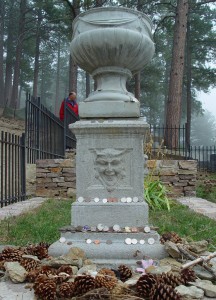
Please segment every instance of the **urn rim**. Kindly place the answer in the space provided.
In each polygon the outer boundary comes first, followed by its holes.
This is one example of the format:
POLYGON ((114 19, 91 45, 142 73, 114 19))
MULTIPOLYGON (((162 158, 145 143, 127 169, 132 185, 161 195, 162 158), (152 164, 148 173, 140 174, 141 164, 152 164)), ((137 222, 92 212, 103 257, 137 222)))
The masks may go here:
POLYGON ((153 23, 149 16, 144 13, 130 8, 114 6, 110 6, 106 7, 100 7, 92 8, 84 12, 83 12, 76 16, 72 23, 72 25, 73 29, 75 25, 81 16, 82 17, 83 17, 93 12, 108 11, 108 10, 113 11, 117 11, 115 10, 122 11, 126 11, 133 14, 137 16, 141 16, 146 20, 147 20, 150 26, 150 31, 153 30, 153 23))

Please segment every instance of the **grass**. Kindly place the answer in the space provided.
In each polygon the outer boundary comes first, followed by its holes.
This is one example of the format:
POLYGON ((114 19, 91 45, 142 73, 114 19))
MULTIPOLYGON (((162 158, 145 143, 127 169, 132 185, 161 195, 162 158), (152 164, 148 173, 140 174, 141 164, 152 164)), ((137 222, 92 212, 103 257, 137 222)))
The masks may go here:
POLYGON ((198 176, 196 191, 197 198, 198 197, 203 198, 210 201, 214 203, 216 203, 216 174, 214 173, 199 173, 198 176))
POLYGON ((30 212, 21 215, 16 217, 10 217, 7 219, 0 222, 0 244, 10 244, 23 246, 29 243, 35 243, 43 241, 49 243, 56 241, 60 236, 59 232, 59 228, 65 225, 69 225, 71 222, 71 206, 72 200, 50 200, 52 199, 46 201, 39 207, 30 212))
MULTIPOLYGON (((69 225, 71 222, 71 206, 72 200, 58 200, 48 200, 35 210, 16 217, 11 217, 6 220, 0 222, 0 244, 7 244, 24 246, 28 243, 37 243, 42 241, 50 243, 55 241, 60 237, 59 228, 65 225, 69 225)), ((216 251, 216 222, 199 214, 193 212, 183 205, 176 204, 171 206, 171 210, 169 212, 164 210, 151 210, 150 212, 149 223, 159 227, 159 233, 161 234, 167 231, 174 231, 182 237, 185 237, 191 240, 201 240, 205 239, 209 241, 210 245, 210 250, 216 251)))

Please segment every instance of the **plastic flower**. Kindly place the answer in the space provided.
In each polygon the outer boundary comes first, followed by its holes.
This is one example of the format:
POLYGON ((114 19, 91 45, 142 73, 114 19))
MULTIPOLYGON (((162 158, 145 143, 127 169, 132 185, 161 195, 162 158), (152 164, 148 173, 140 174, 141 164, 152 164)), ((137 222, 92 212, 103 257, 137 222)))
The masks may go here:
POLYGON ((136 271, 143 274, 146 274, 146 271, 145 270, 149 268, 149 267, 154 265, 154 261, 151 259, 147 260, 143 260, 141 261, 142 265, 142 268, 137 268, 136 271))

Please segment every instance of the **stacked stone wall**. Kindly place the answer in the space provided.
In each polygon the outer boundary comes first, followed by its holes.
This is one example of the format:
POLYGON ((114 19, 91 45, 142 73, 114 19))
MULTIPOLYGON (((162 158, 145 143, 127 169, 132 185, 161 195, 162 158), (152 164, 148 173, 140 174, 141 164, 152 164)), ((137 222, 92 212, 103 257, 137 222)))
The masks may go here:
MULTIPOLYGON (((75 157, 70 159, 54 159, 38 160, 36 163, 36 196, 49 197, 59 197, 66 198, 74 196, 76 192, 76 182, 75 157)), ((197 169, 197 162, 193 160, 184 161, 182 160, 147 160, 148 173, 152 176, 152 180, 159 180, 167 187, 169 196, 175 198, 181 196, 195 196, 197 169)))
POLYGON ((59 197, 63 198, 74 197, 76 190, 76 181, 75 160, 73 159, 47 159, 43 160, 36 160, 36 196, 51 197, 59 197))
POLYGON ((147 165, 149 174, 151 174, 153 179, 159 180, 167 187, 169 196, 175 198, 181 196, 196 196, 196 188, 197 166, 197 161, 193 160, 186 160, 188 161, 180 160, 148 160, 147 165))

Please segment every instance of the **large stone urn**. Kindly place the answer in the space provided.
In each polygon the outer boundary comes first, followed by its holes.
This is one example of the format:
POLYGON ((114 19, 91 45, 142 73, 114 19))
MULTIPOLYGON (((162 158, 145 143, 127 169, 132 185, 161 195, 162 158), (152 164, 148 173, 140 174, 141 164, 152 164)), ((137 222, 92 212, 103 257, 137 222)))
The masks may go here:
POLYGON ((97 84, 97 89, 89 95, 85 101, 80 103, 79 113, 81 118, 110 117, 140 117, 140 112, 139 101, 135 98, 133 94, 127 91, 126 82, 131 76, 143 68, 143 66, 151 60, 154 52, 154 45, 151 32, 152 24, 149 18, 144 14, 140 12, 125 8, 113 7, 96 8, 80 14, 73 22, 73 37, 71 45, 71 53, 74 60, 79 66, 92 75, 97 84))

